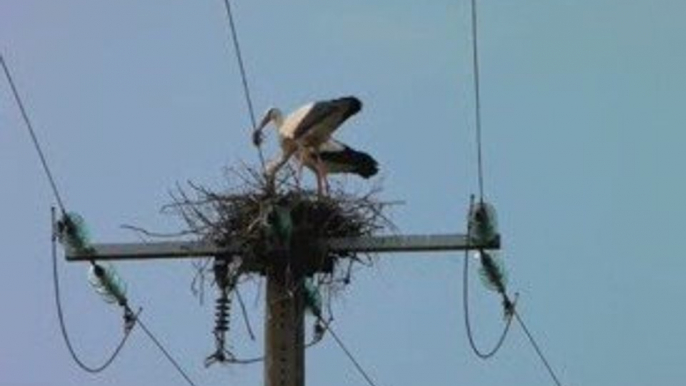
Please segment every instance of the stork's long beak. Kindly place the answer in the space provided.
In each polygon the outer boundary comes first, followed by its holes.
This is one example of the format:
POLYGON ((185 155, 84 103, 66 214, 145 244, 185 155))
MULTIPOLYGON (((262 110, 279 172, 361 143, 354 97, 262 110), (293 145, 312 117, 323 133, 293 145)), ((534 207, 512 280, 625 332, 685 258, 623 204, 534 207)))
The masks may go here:
POLYGON ((259 146, 261 144, 262 140, 262 135, 261 131, 271 122, 272 118, 270 112, 267 112, 260 122, 258 126, 254 128, 252 140, 255 146, 259 146))
POLYGON ((273 117, 272 116, 271 111, 268 111, 264 116, 255 130, 258 131, 260 131, 265 127, 271 122, 273 117))

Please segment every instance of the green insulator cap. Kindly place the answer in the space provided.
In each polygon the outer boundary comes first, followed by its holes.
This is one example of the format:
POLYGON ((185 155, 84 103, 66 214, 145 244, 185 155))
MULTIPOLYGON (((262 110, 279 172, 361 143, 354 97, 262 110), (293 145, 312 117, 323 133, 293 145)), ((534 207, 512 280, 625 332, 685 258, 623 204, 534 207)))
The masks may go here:
POLYGON ((86 254, 91 251, 89 234, 84 218, 78 214, 73 212, 68 212, 58 223, 58 236, 60 243, 80 253, 86 254))
POLYGON ((487 244, 492 242, 498 237, 498 228, 497 217, 494 206, 485 202, 478 202, 471 207, 468 220, 469 223, 470 235, 472 242, 479 244, 487 244))
POLYGON ((122 306, 126 305, 127 301, 126 296, 126 285, 118 274, 113 266, 109 264, 102 265, 98 264, 93 264, 90 269, 88 276, 88 280, 93 288, 102 298, 106 303, 116 303, 122 306))
POLYGON ((477 257, 480 259, 481 265, 479 269, 479 275, 482 282, 485 287, 495 292, 504 293, 507 285, 507 273, 502 259, 496 254, 492 252, 481 251, 477 253, 477 257))
POLYGON ((312 282, 312 280, 305 280, 304 285, 304 293, 305 303, 306 309, 316 316, 321 316, 322 300, 321 294, 312 282))

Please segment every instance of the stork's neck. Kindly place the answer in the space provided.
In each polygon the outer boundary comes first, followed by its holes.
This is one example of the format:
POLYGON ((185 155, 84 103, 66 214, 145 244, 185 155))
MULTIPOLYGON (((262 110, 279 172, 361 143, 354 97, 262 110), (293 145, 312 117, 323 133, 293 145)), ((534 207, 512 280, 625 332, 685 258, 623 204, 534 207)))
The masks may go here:
POLYGON ((284 123, 284 118, 283 114, 280 109, 274 108, 270 111, 271 119, 272 121, 277 128, 277 129, 281 129, 284 123))

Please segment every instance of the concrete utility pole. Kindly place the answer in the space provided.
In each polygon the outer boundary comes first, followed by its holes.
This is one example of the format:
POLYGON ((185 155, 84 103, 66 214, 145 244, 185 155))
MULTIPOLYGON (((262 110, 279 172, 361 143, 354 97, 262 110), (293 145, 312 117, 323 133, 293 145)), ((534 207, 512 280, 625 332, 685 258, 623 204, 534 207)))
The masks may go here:
MULTIPOLYGON (((266 386, 304 386, 305 382, 304 371, 305 367, 304 346, 304 307, 303 282, 306 273, 301 269, 306 258, 312 260, 314 256, 300 256, 292 251, 275 250, 271 252, 275 260, 286 262, 265 267, 247 267, 247 269, 265 273, 267 278, 265 332, 265 355, 264 374, 266 386)), ((310 252, 320 256, 326 256, 333 252, 367 252, 371 253, 461 251, 467 250, 500 249, 500 240, 498 234, 487 245, 461 234, 382 236, 327 239, 321 240, 310 252)), ((238 243, 222 249, 211 243, 197 242, 161 242, 159 243, 97 244, 92 245, 93 255, 86 255, 67 249, 66 260, 74 262, 87 262, 93 259, 100 261, 127 260, 143 260, 167 258, 186 258, 239 256, 242 252, 238 243)), ((308 252, 299 251, 301 255, 308 252)))

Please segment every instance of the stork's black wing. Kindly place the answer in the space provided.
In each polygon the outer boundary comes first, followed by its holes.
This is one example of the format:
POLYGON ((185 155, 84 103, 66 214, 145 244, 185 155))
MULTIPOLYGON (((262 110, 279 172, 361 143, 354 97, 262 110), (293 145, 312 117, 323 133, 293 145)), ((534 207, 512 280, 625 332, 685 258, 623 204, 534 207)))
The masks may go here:
POLYGON ((341 147, 340 149, 332 150, 320 150, 318 154, 320 158, 329 168, 331 172, 338 173, 354 173, 366 179, 378 173, 378 163, 372 156, 364 152, 355 150, 344 144, 337 141, 332 141, 341 147))
POLYGON ((335 119, 335 121, 330 123, 335 127, 339 126, 351 116, 359 112, 362 107, 361 101, 357 97, 350 96, 331 100, 316 102, 302 120, 294 132, 294 139, 297 139, 306 133, 315 126, 329 119, 335 119))

